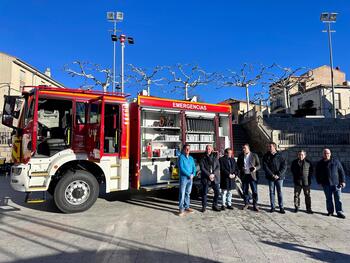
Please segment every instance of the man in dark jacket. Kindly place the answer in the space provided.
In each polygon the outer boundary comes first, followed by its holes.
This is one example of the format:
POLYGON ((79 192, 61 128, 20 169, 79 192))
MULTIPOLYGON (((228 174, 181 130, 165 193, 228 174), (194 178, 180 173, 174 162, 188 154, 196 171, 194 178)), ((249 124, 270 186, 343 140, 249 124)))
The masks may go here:
POLYGON ((231 148, 227 148, 226 150, 225 148, 224 156, 219 159, 220 167, 220 183, 222 198, 222 205, 221 209, 225 211, 225 205, 227 205, 227 209, 233 209, 232 204, 232 191, 235 187, 235 179, 238 174, 238 168, 235 160, 233 157, 233 152, 231 148))
POLYGON ((323 149, 323 159, 318 162, 316 168, 316 177, 317 183, 322 185, 325 194, 328 216, 333 215, 334 210, 334 206, 332 198, 334 194, 334 196, 336 213, 339 218, 345 218, 342 208, 341 195, 341 189, 345 187, 345 174, 344 170, 340 161, 334 158, 331 158, 331 153, 330 149, 323 149))
POLYGON ((306 159, 306 153, 303 149, 298 152, 298 158, 293 161, 291 165, 291 171, 293 175, 294 187, 294 198, 295 212, 297 213, 299 209, 300 205, 300 196, 301 190, 303 190, 305 198, 306 209, 307 213, 312 214, 311 204, 310 187, 311 183, 311 179, 313 172, 313 167, 310 161, 306 159))
POLYGON ((263 157, 263 168, 265 172, 266 177, 269 182, 269 191, 270 195, 271 213, 275 211, 275 189, 277 189, 278 198, 278 202, 280 210, 280 213, 285 214, 283 203, 283 196, 282 192, 283 182, 287 168, 287 164, 285 158, 281 154, 281 153, 277 151, 277 145, 273 142, 269 142, 267 148, 268 146, 268 151, 263 157))
POLYGON ((258 192, 257 187, 258 179, 257 172, 260 168, 260 163, 259 158, 256 154, 251 152, 250 149, 249 144, 244 144, 242 147, 242 152, 239 156, 237 162, 243 184, 244 200, 245 205, 243 207, 243 211, 249 207, 249 185, 252 191, 253 203, 253 209, 258 212, 259 210, 257 203, 258 201, 258 192))
POLYGON ((206 211, 207 202, 207 198, 208 188, 211 187, 214 191, 213 210, 218 212, 221 211, 218 205, 218 201, 220 192, 219 188, 220 180, 220 166, 219 161, 213 153, 213 148, 211 145, 207 145, 205 154, 200 163, 201 177, 201 182, 203 187, 202 198, 202 212, 206 211))

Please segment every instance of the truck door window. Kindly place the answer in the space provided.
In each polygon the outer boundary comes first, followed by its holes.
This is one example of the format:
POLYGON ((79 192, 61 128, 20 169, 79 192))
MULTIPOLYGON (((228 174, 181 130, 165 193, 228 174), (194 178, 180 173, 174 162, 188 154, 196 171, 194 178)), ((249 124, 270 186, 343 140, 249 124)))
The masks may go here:
POLYGON ((26 110, 25 119, 24 125, 27 126, 28 123, 33 119, 35 106, 35 100, 34 96, 30 98, 28 102, 30 103, 28 108, 28 105, 25 106, 26 110))
POLYGON ((58 152, 63 150, 69 148, 71 140, 72 122, 72 102, 68 100, 64 100, 50 99, 40 98, 38 104, 38 114, 37 153, 38 155, 51 156, 58 152))
POLYGON ((115 104, 110 104, 106 103, 105 106, 105 110, 104 137, 104 152, 107 153, 118 153, 119 151, 119 134, 120 130, 119 109, 119 105, 115 104))
POLYGON ((94 103, 90 105, 90 106, 89 123, 92 124, 96 124, 100 122, 100 118, 99 105, 96 103, 94 103))
POLYGON ((81 102, 77 102, 76 105, 76 124, 86 124, 86 103, 81 102))

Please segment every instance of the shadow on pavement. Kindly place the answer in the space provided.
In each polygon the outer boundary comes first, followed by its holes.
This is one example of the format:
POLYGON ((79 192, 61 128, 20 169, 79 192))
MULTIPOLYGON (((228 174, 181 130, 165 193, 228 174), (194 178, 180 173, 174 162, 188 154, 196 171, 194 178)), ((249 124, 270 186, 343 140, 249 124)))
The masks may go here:
POLYGON ((43 221, 42 218, 28 215, 23 216, 15 213, 9 213, 5 216, 19 223, 15 225, 7 222, 2 222, 2 228, 0 228, 0 233, 9 235, 23 241, 32 242, 37 247, 39 246, 51 250, 53 254, 34 257, 27 259, 22 259, 23 255, 15 254, 8 248, 4 247, 0 248, 0 253, 6 255, 11 258, 11 262, 93 262, 209 262, 217 262, 215 261, 174 251, 157 246, 143 243, 135 240, 131 240, 116 236, 110 233, 95 231, 77 226, 73 226, 59 222, 48 220, 43 221), (56 231, 58 230, 68 235, 73 235, 80 239, 83 238, 89 243, 94 242, 107 243, 115 249, 93 250, 84 249, 85 243, 74 242, 69 244, 50 234, 52 230, 56 231), (47 228, 46 232, 32 231, 31 228, 36 229, 36 225, 47 228), (70 249, 78 252, 64 252, 68 244, 70 249), (33 226, 30 228, 24 227, 21 223, 28 223, 33 226))
POLYGON ((322 261, 323 262, 349 262, 350 260, 350 255, 348 254, 338 252, 334 251, 311 247, 298 244, 291 243, 285 242, 278 243, 269 241, 261 241, 261 242, 266 244, 272 246, 278 247, 283 249, 292 251, 302 253, 309 256, 310 258, 322 261))

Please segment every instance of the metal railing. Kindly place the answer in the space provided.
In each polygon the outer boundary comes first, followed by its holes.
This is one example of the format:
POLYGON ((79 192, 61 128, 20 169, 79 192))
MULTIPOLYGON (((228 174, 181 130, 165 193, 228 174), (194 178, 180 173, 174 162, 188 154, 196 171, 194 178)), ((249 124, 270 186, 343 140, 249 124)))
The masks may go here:
POLYGON ((278 134, 279 144, 282 145, 350 145, 350 133, 342 132, 305 132, 301 133, 297 132, 281 132, 278 134))

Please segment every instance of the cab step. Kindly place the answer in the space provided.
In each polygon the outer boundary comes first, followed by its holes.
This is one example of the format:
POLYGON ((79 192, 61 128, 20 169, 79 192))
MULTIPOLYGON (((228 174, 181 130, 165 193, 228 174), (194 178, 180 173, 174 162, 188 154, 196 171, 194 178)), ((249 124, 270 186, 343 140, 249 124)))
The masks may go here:
POLYGON ((25 199, 25 203, 32 204, 42 203, 46 201, 46 191, 41 192, 43 193, 43 194, 42 198, 30 198, 30 195, 33 193, 31 192, 27 192, 26 195, 25 199))

